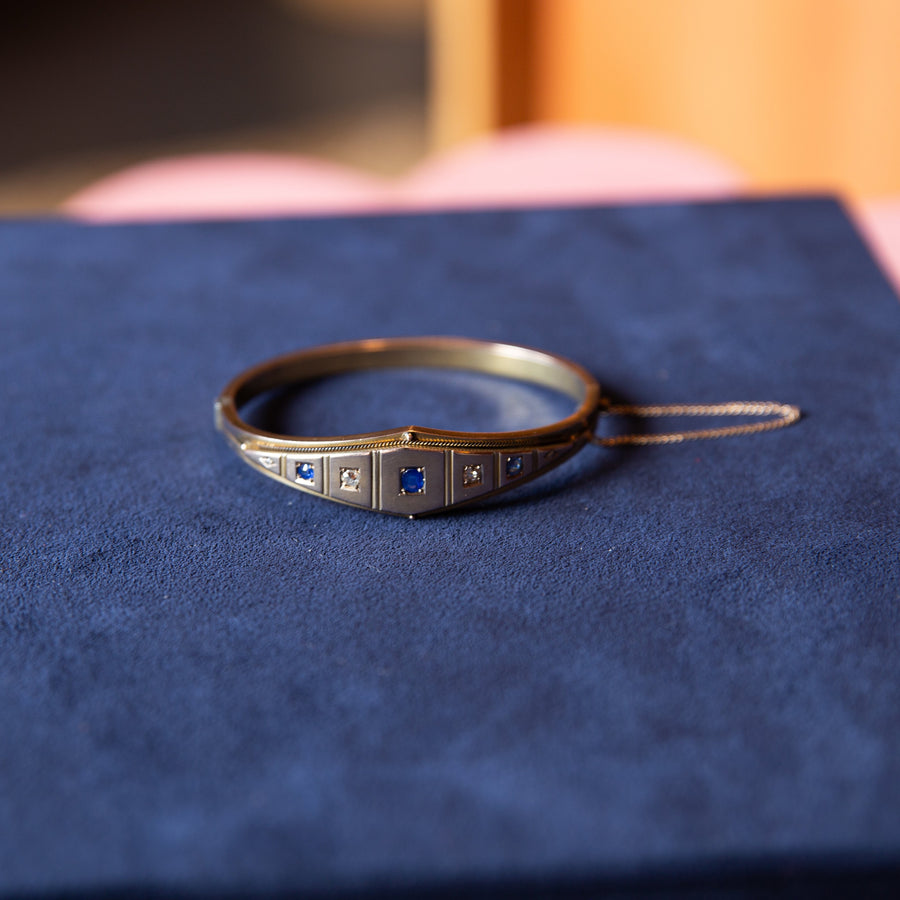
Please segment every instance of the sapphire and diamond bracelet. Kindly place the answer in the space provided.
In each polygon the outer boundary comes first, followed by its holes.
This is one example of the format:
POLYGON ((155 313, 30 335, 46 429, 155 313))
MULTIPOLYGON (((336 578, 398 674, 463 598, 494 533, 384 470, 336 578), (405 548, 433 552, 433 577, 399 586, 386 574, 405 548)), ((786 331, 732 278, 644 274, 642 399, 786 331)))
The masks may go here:
POLYGON ((771 402, 657 407, 611 407, 603 399, 599 384, 584 368, 558 355, 515 345, 458 338, 430 337, 370 340, 329 345, 282 356, 245 371, 229 383, 215 403, 215 423, 243 459, 255 469, 296 489, 344 504, 412 518, 453 508, 514 488, 556 467, 591 442, 603 445, 667 443, 695 438, 719 437, 783 427, 800 417, 796 407, 771 402), (340 436, 301 437, 276 434, 253 427, 240 417, 240 410, 265 392, 351 371, 391 367, 430 367, 471 371, 519 380, 555 390, 572 400, 576 407, 569 416, 551 425, 522 431, 492 432, 462 432, 416 427, 340 436), (769 421, 701 431, 597 437, 594 430, 601 413, 635 416, 694 415, 775 416, 769 421))

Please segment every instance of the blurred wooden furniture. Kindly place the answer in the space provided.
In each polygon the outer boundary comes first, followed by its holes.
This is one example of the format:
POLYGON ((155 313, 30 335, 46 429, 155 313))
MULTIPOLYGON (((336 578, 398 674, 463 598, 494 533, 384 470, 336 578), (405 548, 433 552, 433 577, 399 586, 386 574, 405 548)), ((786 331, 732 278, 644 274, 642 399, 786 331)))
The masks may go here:
POLYGON ((444 147, 476 134, 524 122, 588 122, 654 129, 695 142, 729 158, 748 172, 755 187, 768 190, 830 188, 858 196, 900 192, 900 4, 893 0, 541 0, 429 0, 432 59, 432 133, 435 146, 444 147))

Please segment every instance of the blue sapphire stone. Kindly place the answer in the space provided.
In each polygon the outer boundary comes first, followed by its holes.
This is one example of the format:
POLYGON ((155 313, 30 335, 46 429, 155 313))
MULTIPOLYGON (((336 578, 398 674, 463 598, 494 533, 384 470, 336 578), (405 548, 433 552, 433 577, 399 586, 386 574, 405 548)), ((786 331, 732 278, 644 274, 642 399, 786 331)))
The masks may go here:
POLYGON ((522 456, 513 456, 506 459, 506 476, 509 478, 515 478, 523 474, 524 465, 522 456))
POLYGON ((402 493, 409 494, 414 494, 423 493, 425 488, 425 472, 424 468, 410 467, 400 469, 400 485, 402 493))
POLYGON ((315 480, 315 468, 313 463, 298 463, 296 470, 296 475, 298 480, 311 482, 315 480))

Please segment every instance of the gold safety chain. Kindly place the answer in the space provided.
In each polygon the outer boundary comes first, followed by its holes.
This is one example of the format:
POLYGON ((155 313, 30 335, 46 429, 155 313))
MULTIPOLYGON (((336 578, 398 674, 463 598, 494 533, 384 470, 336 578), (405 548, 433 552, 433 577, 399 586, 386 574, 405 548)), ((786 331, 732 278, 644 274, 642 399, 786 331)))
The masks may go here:
POLYGON ((601 416, 618 416, 638 418, 685 417, 723 417, 727 416, 772 417, 767 421, 712 428, 649 434, 634 433, 604 437, 594 434, 591 439, 593 443, 607 448, 625 445, 650 445, 678 443, 691 440, 715 439, 774 430, 789 426, 800 419, 801 411, 797 406, 772 402, 731 402, 719 404, 620 405, 608 404, 602 409, 601 416))

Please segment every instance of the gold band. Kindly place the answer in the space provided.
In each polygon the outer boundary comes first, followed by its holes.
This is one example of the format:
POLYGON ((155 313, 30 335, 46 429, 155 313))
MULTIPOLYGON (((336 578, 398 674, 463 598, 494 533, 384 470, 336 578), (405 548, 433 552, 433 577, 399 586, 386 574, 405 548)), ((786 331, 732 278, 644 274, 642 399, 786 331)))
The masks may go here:
POLYGON ((282 356, 247 370, 230 382, 215 403, 215 423, 245 461, 261 472, 302 491, 362 508, 411 517, 437 512, 495 494, 531 480, 569 458, 591 440, 601 406, 600 386, 586 370, 565 358, 521 346, 457 338, 431 337, 369 340, 331 345, 282 356), (414 426, 363 434, 301 437, 275 434, 252 427, 240 417, 239 410, 258 395, 276 388, 357 370, 388 367, 434 367, 466 370, 510 378, 557 390, 579 404, 573 414, 551 425, 522 431, 492 432, 457 432, 414 426))

